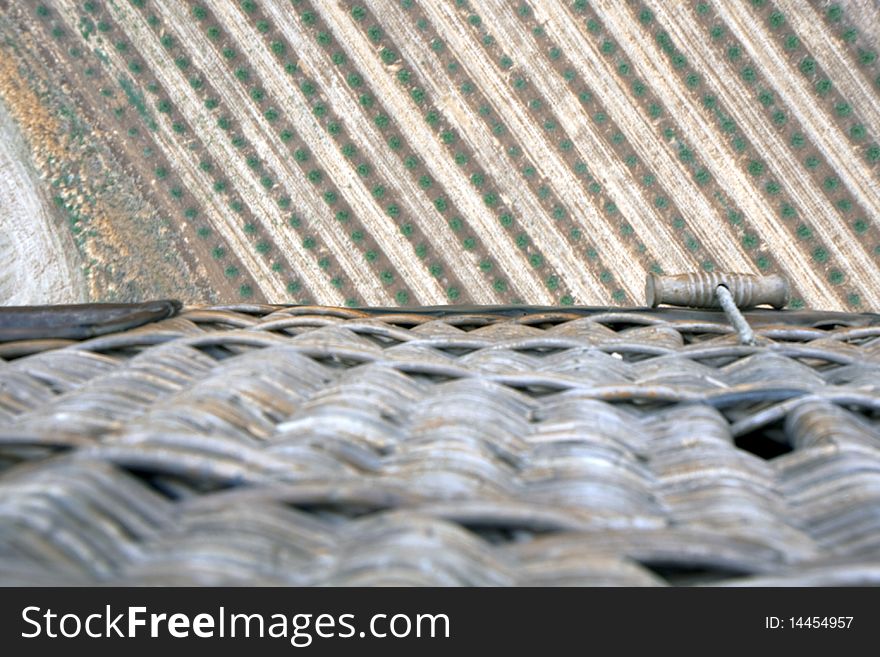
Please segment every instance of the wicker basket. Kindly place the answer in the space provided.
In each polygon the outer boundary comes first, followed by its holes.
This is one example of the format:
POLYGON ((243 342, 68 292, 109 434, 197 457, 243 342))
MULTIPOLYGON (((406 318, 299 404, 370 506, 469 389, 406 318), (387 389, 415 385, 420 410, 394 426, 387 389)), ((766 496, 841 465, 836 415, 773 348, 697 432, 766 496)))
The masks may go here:
POLYGON ((509 307, 499 308, 353 309, 249 305, 190 308, 157 304, 62 313, 22 314, 0 326, 0 578, 6 584, 554 585, 776 584, 880 584, 880 317, 876 315, 777 311, 746 312, 757 343, 742 345, 721 311, 509 307))

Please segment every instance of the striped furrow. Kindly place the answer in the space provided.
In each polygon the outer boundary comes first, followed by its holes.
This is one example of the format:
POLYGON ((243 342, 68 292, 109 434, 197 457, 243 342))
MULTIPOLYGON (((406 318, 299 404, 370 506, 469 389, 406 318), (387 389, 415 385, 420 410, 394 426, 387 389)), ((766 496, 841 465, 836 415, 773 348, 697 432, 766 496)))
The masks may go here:
MULTIPOLYGON (((543 253, 548 264, 552 265, 554 251, 546 251, 548 245, 557 252, 570 253, 571 247, 563 243, 557 231, 545 235, 546 225, 544 209, 522 180, 517 177, 517 166, 498 140, 490 134, 483 121, 471 108, 437 57, 432 54, 425 56, 424 48, 419 46, 422 36, 417 33, 409 17, 398 10, 385 7, 383 27, 407 62, 407 68, 413 71, 441 111, 456 128, 464 142, 468 144, 479 167, 498 185, 500 194, 515 212, 519 224, 526 230, 533 242, 543 253)), ((610 294, 587 268, 582 267, 577 277, 563 280, 574 292, 579 302, 606 303, 610 294)), ((466 193, 473 193, 478 200, 479 194, 468 185, 466 193)))
MULTIPOLYGON (((768 171, 773 172, 799 208, 802 216, 809 217, 818 237, 824 242, 832 256, 840 262, 846 262, 855 282, 863 292, 863 298, 871 306, 880 306, 880 285, 876 282, 880 273, 861 242, 846 230, 846 225, 827 198, 821 192, 779 135, 763 118, 760 109, 751 102, 749 91, 735 74, 728 62, 723 61, 707 42, 701 28, 689 11, 673 11, 666 3, 648 0, 648 4, 682 51, 704 74, 711 83, 721 101, 751 143, 760 145, 762 150, 768 154, 766 161, 768 171)), ((805 254, 801 253, 799 263, 791 269, 798 279, 804 274, 805 254)), ((761 29, 752 22, 749 28, 741 24, 740 29, 754 33, 761 29)), ((798 75, 793 70, 788 75, 798 75)))
MULTIPOLYGON (((509 199, 516 212, 519 222, 527 231, 532 241, 543 254, 547 263, 556 268, 579 302, 608 303, 609 292, 591 269, 587 268, 529 188, 518 176, 516 164, 498 143, 484 122, 471 108, 437 58, 432 55, 425 57, 418 46, 419 36, 413 32, 411 20, 398 10, 394 12, 386 12, 386 28, 443 109, 452 117, 463 138, 471 144, 476 158, 482 168, 499 184, 502 196, 509 199)), ((535 146, 535 134, 527 135, 510 121, 510 115, 496 104, 496 111, 505 118, 511 134, 540 170, 549 151, 541 135, 537 135, 538 150, 535 146)), ((462 65, 467 69, 470 61, 451 34, 443 31, 441 25, 435 24, 444 39, 461 57, 462 65)), ((591 231, 587 234, 602 248, 601 256, 607 259, 613 254, 605 252, 604 231, 591 231)), ((477 76, 472 76, 484 93, 488 93, 486 81, 477 76)), ((587 209, 595 214, 595 208, 585 202, 587 209)), ((574 179, 569 184, 579 187, 578 180, 574 179)), ((538 128, 533 123, 528 126, 533 132, 538 128)), ((635 298, 642 296, 639 288, 635 298)))
MULTIPOLYGON (((579 217, 585 224, 586 232, 598 247, 600 255, 613 269, 618 281, 631 299, 638 300, 643 296, 645 273, 635 255, 628 252, 625 245, 618 237, 616 227, 605 220, 587 197, 580 182, 542 133, 540 125, 529 116, 527 108, 510 90, 504 75, 495 68, 471 29, 464 24, 451 5, 440 3, 423 3, 423 8, 442 37, 461 58, 462 64, 508 126, 510 133, 530 156, 536 167, 549 180, 549 184, 572 216, 579 217)), ((556 265, 571 285, 583 276, 584 263, 574 256, 563 235, 556 229, 553 219, 541 209, 538 223, 530 230, 537 245, 544 236, 553 235, 555 244, 546 246, 544 252, 548 261, 556 265)), ((590 143, 594 147, 586 151, 583 142, 594 137, 582 125, 573 126, 564 113, 559 113, 559 123, 565 128, 582 158, 595 163, 593 168, 601 180, 608 171, 601 163, 598 144, 590 143)), ((617 205, 634 227, 638 226, 640 217, 628 211, 624 200, 617 205)), ((546 72, 528 69, 523 62, 524 68, 535 83, 546 72)), ((613 176, 604 181, 616 203, 618 199, 613 192, 613 176)), ((513 179, 503 183, 509 191, 517 188, 513 179)), ((499 34, 502 21, 496 21, 494 33, 499 34)), ((490 162, 489 170, 494 173, 500 168, 490 162)), ((580 298, 586 293, 573 287, 580 298)), ((662 262, 661 252, 651 249, 662 262)), ((515 20, 511 17, 504 20, 509 23, 515 20)), ((650 237, 646 237, 646 244, 650 244, 650 237)))
MULTIPOLYGON (((206 73, 215 89, 229 107, 234 108, 242 133, 255 148, 298 209, 317 218, 316 224, 323 228, 320 235, 336 258, 343 272, 352 282, 357 293, 371 304, 389 303, 391 297, 384 289, 373 271, 356 259, 346 235, 327 217, 328 211, 316 194, 302 191, 309 185, 295 164, 289 163, 286 148, 214 50, 208 46, 188 49, 194 65, 206 73)), ((342 304, 342 296, 314 263, 315 256, 303 247, 301 240, 293 239, 294 231, 288 227, 280 210, 254 177, 241 156, 230 143, 226 134, 209 118, 204 128, 212 137, 211 146, 225 150, 220 163, 226 166, 246 202, 265 226, 267 232, 310 287, 319 285, 314 297, 322 303, 342 304)), ((197 25, 188 15, 180 3, 170 2, 153 5, 181 43, 192 44, 205 42, 197 25)), ((166 62, 153 67, 158 75, 174 75, 177 69, 150 34, 131 38, 140 48, 142 40, 144 51, 158 49, 158 56, 165 56, 166 62)), ((190 94, 189 86, 184 79, 179 88, 179 94, 190 94)), ((135 20, 145 30, 149 30, 139 12, 135 20)), ((197 100, 191 111, 206 114, 197 100)))
MULTIPOLYGON (((718 3, 719 15, 723 16, 729 28, 753 59, 761 62, 762 71, 769 82, 800 122, 808 136, 816 145, 830 165, 837 171, 843 184, 862 207, 880 210, 880 181, 875 173, 818 103, 804 101, 815 94, 806 78, 787 64, 785 57, 771 35, 756 29, 746 9, 729 3, 718 3)), ((834 44, 826 29, 822 29, 821 17, 801 2, 796 7, 787 2, 779 2, 787 18, 803 43, 860 115, 866 120, 870 132, 876 136, 880 131, 880 98, 855 70, 855 64, 845 58, 841 49, 834 44)))
MULTIPOLYGON (((167 121, 159 117, 157 130, 154 134, 155 141, 169 161, 175 163, 175 170, 188 189, 206 210, 212 220, 212 225, 221 235, 247 269, 267 300, 281 302, 289 298, 285 286, 271 270, 269 264, 255 254, 249 239, 240 226, 238 218, 209 192, 213 181, 198 166, 199 160, 195 153, 182 145, 179 136, 172 132, 167 121)), ((78 34, 78 15, 75 3, 71 0, 61 0, 58 4, 59 13, 73 33, 78 34)), ((126 63, 114 48, 106 48, 105 53, 114 67, 125 76, 126 63)), ((194 120, 191 124, 196 129, 205 121, 194 120)), ((179 98, 181 110, 187 99, 179 98)), ((318 292, 306 282, 306 286, 313 292, 318 292)), ((90 43, 84 41, 85 48, 92 47, 90 43)), ((168 61, 169 69, 175 69, 172 63, 168 61)), ((183 81, 182 86, 190 86, 183 81)))
MULTIPOLYGON (((360 64, 367 79, 372 81, 386 106, 398 122, 402 131, 410 137, 410 143, 428 167, 433 178, 443 187, 446 194, 466 215, 473 230, 483 242, 492 246, 499 265, 521 296, 537 304, 551 304, 553 299, 517 248, 513 240, 469 186, 469 182, 450 158, 444 155, 444 148, 423 121, 417 105, 399 89, 392 77, 384 68, 373 48, 345 9, 335 3, 315 3, 315 8, 329 26, 335 38, 345 49, 347 56, 360 64)), ((396 7, 383 6, 378 8, 389 35, 395 32, 396 7)), ((404 42, 397 42, 398 48, 403 47, 404 42)), ((458 121, 453 117, 452 123, 457 125, 458 121)), ((424 53, 419 53, 419 58, 425 58, 424 53)))
MULTIPOLYGON (((735 239, 693 182, 691 175, 668 150, 615 76, 611 75, 589 40, 581 39, 573 18, 564 13, 563 6, 535 2, 534 9, 536 19, 545 25, 548 32, 571 57, 572 65, 601 99, 610 116, 643 161, 664 174, 660 178, 663 187, 687 220, 693 232, 725 269, 749 273, 754 268, 739 249, 735 239), (714 219, 716 224, 707 230, 707 223, 714 219)), ((530 69, 535 83, 558 111, 562 125, 591 125, 590 118, 571 91, 555 76, 541 76, 539 71, 547 65, 541 61, 543 55, 520 22, 510 19, 505 21, 497 14, 493 20, 504 28, 509 42, 522 59, 524 66, 530 69)), ((682 247, 677 236, 671 232, 665 218, 657 213, 649 199, 638 193, 639 188, 631 183, 620 184, 620 193, 631 196, 636 215, 630 221, 640 238, 649 245, 652 239, 657 259, 667 271, 688 271, 694 267, 693 258, 682 247)), ((623 168, 619 160, 615 166, 623 168)), ((592 148, 587 156, 596 152, 592 148)))
MULTIPOLYGON (((214 13, 228 34, 232 35, 240 52, 247 54, 250 65, 258 74, 279 108, 290 116, 299 117, 297 124, 298 131, 346 201, 369 229, 392 264, 410 287, 421 304, 436 304, 445 302, 445 293, 420 260, 412 257, 412 247, 374 198, 350 164, 314 117, 302 93, 298 88, 292 94, 289 83, 279 77, 279 68, 267 45, 245 16, 229 3, 217 4, 214 13)), ((308 45, 301 42, 297 46, 305 51, 314 51, 308 45)))
MULTIPOLYGON (((415 182, 398 157, 388 149, 380 132, 364 112, 346 83, 342 74, 322 49, 313 47, 293 14, 286 8, 271 2, 263 7, 287 40, 296 48, 300 65, 323 89, 332 108, 350 134, 357 136, 364 149, 371 154, 371 163, 388 185, 398 191, 402 208, 417 219, 428 241, 449 267, 459 278, 475 303, 498 303, 498 298, 489 281, 478 272, 479 258, 461 248, 445 219, 437 212, 430 200, 415 182)), ((411 280, 429 275, 420 269, 408 274, 411 280)), ((408 261, 413 261, 410 244, 405 244, 408 251, 402 255, 408 261)), ((431 303, 442 303, 444 299, 437 299, 431 303)))
POLYGON ((651 81, 652 90, 666 107, 673 111, 678 125, 690 143, 699 148, 699 153, 706 167, 725 193, 757 228, 783 270, 808 305, 825 308, 840 308, 842 304, 838 298, 829 291, 826 283, 813 268, 804 267, 805 255, 765 201, 755 182, 736 163, 738 157, 722 135, 715 131, 709 121, 694 104, 668 59, 657 52, 651 37, 641 30, 634 16, 622 10, 619 3, 608 0, 594 0, 594 6, 601 15, 603 23, 622 49, 642 78, 651 81))
MULTIPOLYGON (((849 57, 824 23, 819 11, 802 1, 776 0, 776 5, 785 15, 788 22, 795 31, 802 43, 853 107, 857 115, 861 116, 876 139, 880 135, 880 97, 874 88, 872 81, 863 75, 863 69, 849 57)), ((774 56, 766 57, 779 51, 774 47, 770 38, 760 40, 763 55, 762 66, 769 75, 772 69, 767 64, 778 62, 774 56)), ((733 6, 725 13, 730 16, 746 16, 746 7, 733 6)), ((802 76, 796 74, 784 80, 790 82, 803 82, 802 76)), ((751 48, 748 42, 741 39, 746 47, 751 48)), ((771 78, 777 80, 774 73, 771 78)), ((807 109, 813 109, 810 103, 807 109)))

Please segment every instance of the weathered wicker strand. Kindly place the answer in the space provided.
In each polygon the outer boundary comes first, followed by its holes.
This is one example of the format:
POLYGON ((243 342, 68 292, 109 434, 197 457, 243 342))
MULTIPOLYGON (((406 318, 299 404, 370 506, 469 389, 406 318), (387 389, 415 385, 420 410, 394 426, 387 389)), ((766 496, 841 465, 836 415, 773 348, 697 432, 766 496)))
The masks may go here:
POLYGON ((79 340, 13 340, 0 345, 0 573, 2 584, 135 584, 454 585, 879 584, 880 567, 880 319, 877 315, 756 311, 743 313, 756 339, 746 345, 721 311, 555 308, 356 309, 251 305, 184 309, 176 316, 79 340))

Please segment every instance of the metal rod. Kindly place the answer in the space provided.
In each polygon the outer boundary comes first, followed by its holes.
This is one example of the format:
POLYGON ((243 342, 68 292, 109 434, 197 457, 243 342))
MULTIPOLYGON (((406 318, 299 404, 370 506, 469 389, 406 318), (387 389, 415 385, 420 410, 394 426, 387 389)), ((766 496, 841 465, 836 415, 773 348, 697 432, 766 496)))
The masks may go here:
POLYGON ((729 289, 724 285, 718 285, 715 291, 719 302, 730 322, 736 330, 739 336, 740 343, 746 345, 755 345, 755 340, 754 333, 747 321, 742 314, 737 306, 729 289))

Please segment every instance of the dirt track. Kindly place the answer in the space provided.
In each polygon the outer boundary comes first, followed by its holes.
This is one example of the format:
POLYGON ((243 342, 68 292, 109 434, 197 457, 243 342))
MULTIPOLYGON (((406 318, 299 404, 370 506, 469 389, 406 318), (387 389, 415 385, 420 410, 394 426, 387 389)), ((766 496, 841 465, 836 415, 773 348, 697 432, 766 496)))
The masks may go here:
POLYGON ((65 228, 59 225, 41 187, 38 175, 29 162, 28 150, 12 119, 0 101, 0 262, 4 263, 0 273, 0 305, 27 305, 83 302, 87 297, 86 286, 75 246, 65 228))

